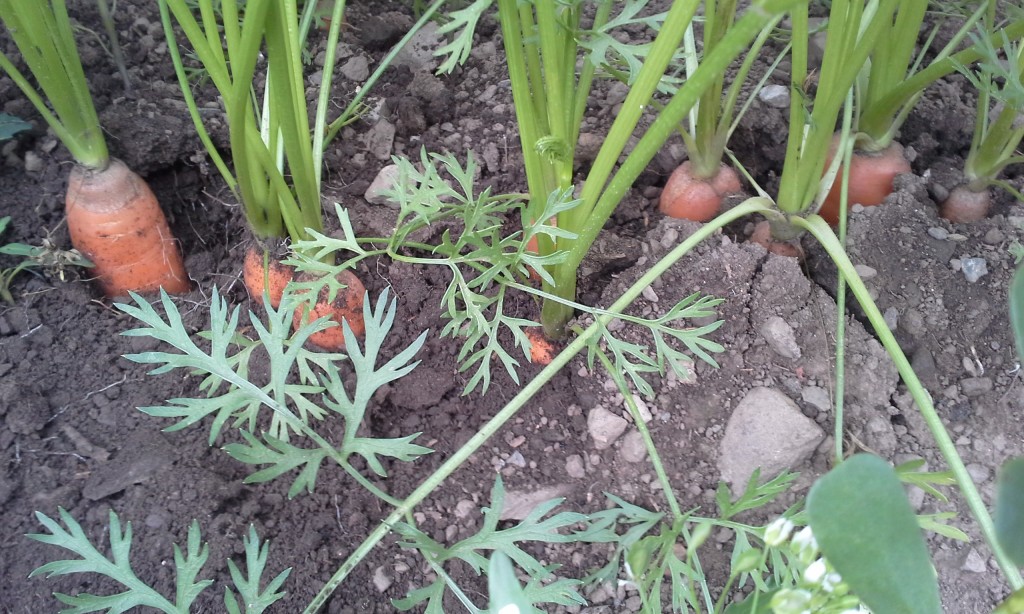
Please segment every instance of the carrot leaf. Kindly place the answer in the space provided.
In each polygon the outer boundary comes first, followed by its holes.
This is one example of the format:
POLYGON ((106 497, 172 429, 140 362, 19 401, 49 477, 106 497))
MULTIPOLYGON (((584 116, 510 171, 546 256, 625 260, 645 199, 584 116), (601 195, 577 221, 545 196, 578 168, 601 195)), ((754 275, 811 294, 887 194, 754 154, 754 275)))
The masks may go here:
POLYGON ((250 312, 246 332, 239 325, 239 308, 230 309, 215 288, 210 302, 210 329, 191 336, 176 306, 164 292, 161 297, 162 314, 146 300, 133 294, 134 304, 116 304, 117 308, 141 322, 143 326, 122 333, 128 336, 148 336, 174 348, 170 351, 156 350, 126 355, 130 361, 154 365, 153 375, 183 368, 204 378, 199 385, 201 396, 170 399, 164 405, 139 408, 150 415, 178 420, 168 430, 176 430, 211 418, 210 445, 227 431, 237 430, 241 440, 228 443, 224 450, 239 462, 264 467, 248 477, 247 482, 264 482, 298 470, 288 496, 312 491, 322 462, 333 461, 366 488, 390 503, 394 500, 364 479, 348 460, 353 454, 363 457, 377 475, 387 475, 378 457, 387 456, 408 462, 432 451, 411 442, 420 434, 388 440, 355 436, 374 394, 385 385, 408 374, 419 362, 412 359, 426 340, 426 332, 393 357, 379 365, 381 352, 395 319, 395 304, 384 291, 374 306, 366 297, 363 308, 367 334, 362 346, 344 321, 348 358, 356 372, 353 394, 348 392, 336 364, 344 355, 318 353, 304 347, 310 335, 336 325, 324 316, 292 331, 293 314, 301 302, 293 292, 287 292, 279 308, 274 310, 265 296, 265 321, 250 312), (324 423, 339 416, 344 425, 340 443, 331 443, 324 434, 324 423), (251 366, 257 354, 264 355, 260 362, 269 365, 264 376, 257 377, 251 366), (269 413, 269 428, 263 432, 261 418, 269 413))
MULTIPOLYGON (((79 558, 52 561, 34 570, 29 576, 44 575, 48 577, 82 573, 94 573, 106 576, 125 587, 125 591, 111 595, 96 595, 85 593, 76 595, 56 594, 57 599, 73 608, 62 610, 63 614, 81 614, 100 611, 125 612, 136 607, 149 607, 167 614, 187 614, 197 597, 214 582, 209 579, 198 579, 208 557, 209 549, 202 541, 198 521, 190 524, 184 553, 178 545, 173 546, 177 588, 173 602, 139 579, 129 562, 133 535, 130 521, 123 529, 118 516, 112 509, 109 514, 109 527, 111 558, 107 558, 91 541, 77 521, 64 508, 59 508, 60 519, 64 525, 40 512, 36 512, 36 517, 50 533, 28 534, 31 539, 68 550, 79 558)), ((254 527, 250 527, 249 536, 243 538, 248 578, 244 578, 236 564, 229 560, 228 564, 234 584, 246 604, 245 613, 261 613, 286 594, 277 592, 291 570, 285 570, 273 579, 261 593, 259 587, 270 548, 265 542, 262 546, 254 527)), ((226 588, 227 611, 231 614, 240 613, 230 588, 226 588)))

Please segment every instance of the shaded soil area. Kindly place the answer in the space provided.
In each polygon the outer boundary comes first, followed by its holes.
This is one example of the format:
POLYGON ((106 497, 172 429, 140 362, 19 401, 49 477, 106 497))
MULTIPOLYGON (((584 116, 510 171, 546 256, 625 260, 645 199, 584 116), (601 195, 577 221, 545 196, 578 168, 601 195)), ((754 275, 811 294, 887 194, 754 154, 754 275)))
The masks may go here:
MULTIPOLYGON (((0 305, 0 587, 5 613, 57 611, 51 592, 111 594, 120 587, 96 575, 25 579, 32 570, 63 553, 23 537, 42 529, 33 514, 67 509, 97 545, 106 548, 109 511, 134 524, 133 566, 142 579, 164 594, 173 594, 173 544, 184 544, 191 521, 198 520, 210 549, 207 575, 219 584, 198 599, 196 611, 222 611, 227 558, 238 558, 250 524, 272 545, 268 573, 291 568, 286 597, 272 611, 299 612, 390 509, 339 471, 322 470, 314 492, 288 500, 289 479, 244 485, 248 469, 220 450, 230 439, 208 443, 208 424, 165 433, 168 423, 135 409, 199 394, 200 378, 175 373, 154 377, 122 355, 164 349, 152 339, 119 335, 136 324, 98 295, 79 271, 18 276, 12 288, 16 303, 0 305)), ((957 184, 973 121, 973 97, 967 80, 954 76, 930 89, 902 132, 914 168, 885 206, 852 214, 850 255, 934 398, 972 475, 990 503, 999 464, 1024 451, 1024 392, 1006 312, 1006 291, 1015 263, 1008 247, 1024 240, 1024 207, 1000 191, 992 217, 971 226, 952 225, 937 218, 935 201, 957 184), (966 258, 984 258, 987 274, 969 282, 962 269, 966 258)), ((756 523, 794 503, 829 466, 832 448, 835 270, 809 241, 805 264, 773 255, 746 241, 755 220, 745 220, 717 235, 670 269, 630 310, 653 317, 694 291, 721 298, 718 369, 697 361, 692 379, 656 378, 654 398, 643 399, 652 433, 682 505, 712 514, 717 483, 747 461, 726 435, 733 410, 753 389, 770 388, 790 398, 821 435, 793 469, 802 476, 777 506, 743 519, 756 523)), ((129 63, 132 90, 126 93, 109 58, 94 38, 82 36, 83 58, 112 151, 146 178, 160 198, 184 251, 194 290, 174 299, 190 331, 205 330, 213 287, 233 305, 260 312, 240 281, 241 258, 249 236, 238 204, 206 159, 178 91, 155 8, 146 3, 121 3, 116 21, 129 63)), ((511 499, 566 497, 563 508, 587 513, 605 507, 605 491, 654 510, 666 508, 661 490, 629 424, 611 442, 595 438, 591 426, 595 412, 629 416, 611 379, 579 357, 417 510, 416 523, 431 537, 447 544, 477 532, 497 474, 501 474, 511 499)), ((496 20, 484 17, 468 64, 450 76, 435 76, 429 36, 420 52, 403 55, 366 102, 374 111, 344 131, 328 153, 324 202, 346 206, 359 234, 379 236, 389 233, 395 211, 363 199, 369 184, 393 154, 416 157, 421 148, 481 159, 480 184, 506 193, 523 191, 522 161, 496 20)), ((414 434, 435 452, 411 464, 387 463, 389 478, 374 483, 396 497, 406 496, 520 390, 499 368, 488 392, 461 396, 467 377, 457 365, 458 342, 436 335, 444 326, 440 302, 449 278, 445 270, 378 260, 365 261, 358 272, 374 297, 387 287, 397 299, 396 325, 382 353, 389 358, 430 329, 415 371, 375 395, 361 434, 388 438, 414 434)), ((936 471, 945 466, 889 359, 854 308, 848 329, 847 446, 901 461, 921 457, 936 471)), ((606 307, 654 261, 695 230, 694 224, 664 220, 656 199, 668 173, 686 156, 680 141, 672 140, 637 181, 581 271, 581 300, 606 307)), ((14 218, 4 240, 70 246, 62 219, 67 153, 41 129, 2 146, 0 214, 14 218)), ((946 612, 988 612, 1008 591, 960 500, 944 503, 913 494, 921 514, 954 510, 971 543, 930 536, 946 612)), ((392 601, 434 579, 419 554, 397 547, 392 536, 376 548, 332 597, 328 612, 392 612, 392 601)), ((400 2, 351 2, 336 87, 338 107, 343 105, 413 20, 400 2)), ((756 98, 733 141, 734 154, 768 190, 775 188, 784 148, 785 112, 756 98)), ((626 95, 624 87, 602 84, 595 93, 581 137, 580 166, 584 171, 626 95)), ((541 545, 528 547, 544 563, 560 563, 560 577, 581 578, 608 561, 607 545, 541 545)), ((588 588, 589 605, 557 611, 636 612, 640 599, 620 586, 588 588)), ((0 79, 0 111, 39 121, 9 79, 0 79)), ((704 548, 712 578, 727 569, 731 535, 722 531, 704 548)), ((486 587, 467 566, 448 570, 482 606, 486 587)), ((89 2, 72 3, 72 15, 98 32, 89 2)), ((512 308, 525 317, 536 317, 536 305, 524 296, 512 308)), ((225 130, 212 110, 214 139, 226 146, 225 130)), ((1010 168, 1006 179, 1019 190, 1024 184, 1018 168, 1010 168)), ((622 327, 623 338, 649 343, 638 330, 622 327)), ((325 42, 316 39, 311 50, 314 64, 325 42)), ((213 92, 199 86, 200 101, 213 101, 213 92)), ((537 370, 526 364, 520 378, 529 379, 537 370)))

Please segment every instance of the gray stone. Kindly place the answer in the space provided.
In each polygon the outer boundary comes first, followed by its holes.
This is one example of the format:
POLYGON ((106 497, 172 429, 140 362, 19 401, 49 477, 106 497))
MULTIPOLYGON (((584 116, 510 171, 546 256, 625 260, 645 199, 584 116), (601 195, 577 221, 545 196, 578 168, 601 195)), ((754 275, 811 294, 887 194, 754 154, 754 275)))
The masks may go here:
POLYGON ((399 167, 393 163, 382 168, 374 179, 365 193, 364 197, 370 204, 381 205, 389 205, 396 206, 399 204, 385 195, 385 192, 390 190, 394 187, 399 175, 399 167))
POLYGON ((761 478, 765 480, 771 479, 787 469, 798 465, 809 457, 825 437, 824 431, 812 420, 806 417, 788 396, 772 388, 754 388, 736 406, 727 424, 724 437, 720 444, 719 469, 723 479, 731 485, 734 491, 742 489, 757 468, 761 468, 761 478))
POLYGON ((32 150, 25 153, 24 162, 25 172, 41 172, 45 166, 45 162, 36 154, 32 150))
POLYGON ((801 358, 801 351, 796 341, 793 329, 784 319, 778 316, 772 316, 761 325, 759 332, 771 349, 781 356, 791 359, 801 358))
POLYGON ((386 574, 383 566, 379 566, 374 571, 372 581, 377 590, 382 593, 386 591, 393 583, 393 578, 386 574))
POLYGON ((831 408, 831 396, 828 391, 820 387, 814 386, 807 386, 801 392, 801 397, 805 402, 823 412, 828 412, 831 408))
POLYGON ((993 383, 991 379, 987 377, 971 377, 960 380, 960 388, 964 395, 968 397, 977 397, 992 391, 993 387, 993 383))
POLYGON ((865 445, 870 449, 882 456, 887 458, 893 455, 897 446, 897 440, 895 432, 889 419, 877 414, 870 418, 863 428, 862 438, 865 445))
POLYGON ((623 437, 620 447, 620 455, 623 460, 630 463, 638 463, 643 461, 647 456, 647 450, 640 432, 637 430, 632 430, 623 437))
POLYGON ((628 426, 628 422, 622 417, 611 412, 602 406, 597 405, 588 413, 588 431, 598 450, 606 449, 613 444, 615 440, 623 434, 628 426))
POLYGON ((351 81, 362 82, 369 76, 369 64, 367 58, 361 55, 356 55, 343 64, 339 69, 340 74, 351 81))
POLYGON ((975 548, 971 548, 968 552, 961 567, 962 570, 974 573, 987 573, 987 568, 985 559, 979 554, 975 548))
POLYGON ((776 84, 770 84, 762 88, 758 93, 758 98, 763 102, 769 106, 777 108, 788 108, 790 101, 789 89, 785 86, 776 84))
POLYGON ((368 151, 377 159, 383 161, 390 160, 394 143, 395 133, 395 128, 393 124, 385 119, 381 118, 377 122, 364 136, 364 141, 368 151))
POLYGON ((407 66, 414 72, 432 72, 439 64, 433 52, 441 46, 443 39, 438 33, 439 25, 432 21, 424 25, 422 29, 412 37, 408 43, 396 56, 394 60, 394 66, 407 66))
POLYGON ((572 492, 572 487, 567 484, 560 484, 531 491, 522 491, 508 490, 505 495, 503 507, 500 516, 500 520, 522 520, 538 505, 553 499, 562 498, 572 492))
POLYGON ((586 476, 586 472, 583 460, 581 456, 577 454, 573 454, 568 457, 565 465, 567 474, 573 478, 579 479, 586 476))

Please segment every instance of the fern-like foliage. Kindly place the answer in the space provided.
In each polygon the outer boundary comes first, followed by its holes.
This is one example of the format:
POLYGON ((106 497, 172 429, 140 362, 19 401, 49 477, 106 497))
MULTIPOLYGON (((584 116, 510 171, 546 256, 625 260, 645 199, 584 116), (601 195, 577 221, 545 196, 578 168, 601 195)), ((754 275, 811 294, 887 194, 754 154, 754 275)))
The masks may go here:
MULTIPOLYGON (((185 551, 174 545, 174 563, 176 571, 176 592, 172 601, 141 580, 131 567, 130 552, 133 535, 130 521, 123 529, 117 514, 111 510, 109 517, 110 559, 93 545, 81 527, 67 511, 61 508, 58 513, 64 525, 40 512, 36 512, 37 518, 50 533, 27 535, 31 539, 67 550, 79 557, 50 562, 34 570, 29 576, 44 575, 48 577, 82 573, 94 573, 108 577, 125 587, 123 592, 104 596, 85 593, 76 595, 56 593, 55 598, 72 608, 61 610, 62 614, 83 614, 103 611, 109 614, 120 614, 137 607, 147 607, 169 614, 188 614, 196 598, 214 582, 199 577, 208 558, 208 547, 202 541, 199 525, 194 520, 189 529, 185 551)), ((243 538, 246 561, 244 574, 233 561, 227 562, 237 594, 229 587, 225 588, 225 605, 229 614, 259 614, 286 594, 278 591, 291 572, 288 568, 274 578, 261 590, 262 578, 270 545, 261 542, 254 528, 250 527, 249 535, 243 538)))
POLYGON ((267 323, 251 312, 248 317, 257 340, 247 340, 238 328, 239 308, 228 311, 227 305, 214 288, 210 309, 210 329, 196 336, 209 342, 201 348, 187 331, 176 306, 165 293, 161 297, 163 316, 143 298, 132 294, 135 305, 120 304, 116 306, 145 325, 123 333, 130 336, 151 336, 175 348, 177 352, 153 351, 125 356, 136 362, 159 365, 150 373, 164 373, 181 367, 204 377, 200 388, 207 396, 170 399, 165 406, 140 408, 147 414, 179 420, 169 430, 180 429, 212 416, 211 445, 226 425, 238 430, 242 441, 225 445, 225 451, 240 462, 264 468, 247 477, 249 483, 267 481, 298 470, 288 495, 293 497, 304 490, 312 492, 323 461, 334 461, 364 486, 369 485, 347 460, 352 454, 362 456, 375 474, 386 475, 381 456, 410 461, 432 450, 412 443, 419 433, 396 439, 372 439, 355 435, 376 390, 409 373, 419 362, 412 359, 426 340, 426 331, 397 355, 379 366, 381 349, 394 323, 396 306, 385 289, 372 309, 368 295, 364 300, 365 341, 361 345, 345 321, 342 325, 350 362, 355 372, 353 394, 348 393, 335 363, 345 356, 311 351, 304 344, 311 334, 336 324, 323 317, 292 332, 293 315, 299 299, 288 293, 276 311, 265 300, 267 323), (340 444, 329 442, 318 427, 333 415, 345 423, 340 444), (267 375, 256 383, 249 366, 258 350, 268 362, 267 375), (260 432, 259 416, 269 414, 269 429, 260 432))
POLYGON ((410 592, 406 598, 395 601, 394 605, 402 611, 407 611, 425 603, 427 613, 443 614, 442 601, 446 590, 451 590, 470 612, 487 612, 474 605, 447 574, 444 570, 444 563, 458 558, 470 566, 477 574, 484 573, 489 567, 489 552, 500 552, 508 557, 529 576, 530 580, 523 589, 525 597, 531 604, 586 605, 576 589, 581 583, 577 580, 559 578, 550 581, 557 566, 545 566, 519 546, 525 542, 561 543, 606 542, 618 537, 611 531, 590 526, 590 517, 574 512, 561 512, 548 516, 564 499, 558 498, 539 504, 516 525, 501 530, 498 525, 505 498, 503 483, 499 475, 491 492, 491 505, 482 509, 483 521, 481 529, 475 534, 449 547, 444 546, 411 524, 399 523, 394 530, 404 539, 398 545, 419 550, 438 576, 433 583, 410 592))

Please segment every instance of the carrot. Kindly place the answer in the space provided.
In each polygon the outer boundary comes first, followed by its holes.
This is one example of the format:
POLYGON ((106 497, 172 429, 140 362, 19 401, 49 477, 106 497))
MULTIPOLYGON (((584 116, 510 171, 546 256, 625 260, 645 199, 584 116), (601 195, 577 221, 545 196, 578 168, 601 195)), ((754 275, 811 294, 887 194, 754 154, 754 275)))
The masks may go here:
POLYGON ((247 248, 243 266, 243 279, 252 300, 262 301, 263 294, 266 289, 271 307, 275 309, 279 307, 286 286, 293 278, 295 273, 294 268, 283 264, 271 253, 254 243, 247 248), (266 261, 269 265, 269 269, 264 266, 266 261))
POLYGON ((98 170, 76 164, 70 172, 66 197, 66 214, 72 245, 95 265, 98 282, 107 297, 125 296, 129 291, 144 292, 161 288, 170 293, 185 293, 191 286, 178 247, 154 194, 143 179, 133 172, 122 161, 111 158, 106 167, 98 170))
POLYGON ((549 365, 557 352, 556 348, 553 342, 545 337, 541 327, 532 327, 523 329, 530 343, 530 354, 531 362, 543 366, 549 365))
MULTIPOLYGON (((326 286, 320 290, 317 302, 308 316, 305 303, 298 307, 293 316, 293 327, 297 328, 319 317, 331 316, 339 325, 316 333, 310 336, 309 341, 324 350, 337 351, 344 349, 345 343, 341 321, 346 320, 354 334, 361 337, 365 332, 365 324, 363 316, 363 305, 366 292, 365 287, 356 275, 347 269, 338 274, 337 280, 347 287, 338 291, 333 302, 328 301, 329 290, 326 286)), ((305 278, 300 274, 300 280, 305 278)))
POLYGON ((974 191, 968 186, 959 186, 950 192, 949 196, 940 206, 940 216, 953 223, 971 223, 979 221, 987 216, 991 205, 991 198, 989 190, 985 188, 979 191, 974 191))
POLYGON ((750 237, 750 241, 762 246, 768 251, 783 256, 801 258, 803 254, 802 248, 794 242, 787 242, 775 240, 771 235, 770 224, 768 220, 763 220, 755 225, 754 231, 750 237))
POLYGON ((701 222, 710 221, 719 211, 724 197, 739 192, 741 188, 739 177, 732 168, 722 165, 714 176, 707 178, 700 178, 694 174, 690 161, 686 161, 673 172, 666 183, 659 200, 659 208, 662 213, 671 217, 701 222))
MULTIPOLYGON (((876 153, 861 152, 855 151, 851 158, 848 187, 848 203, 852 206, 855 202, 867 207, 880 205, 893 190, 893 180, 897 175, 911 172, 911 167, 905 157, 903 147, 898 143, 894 142, 886 148, 876 153)), ((818 213, 830 224, 834 226, 838 224, 842 187, 841 174, 837 176, 818 213)), ((826 168, 830 165, 838 142, 838 134, 834 141, 826 163, 826 168)))

